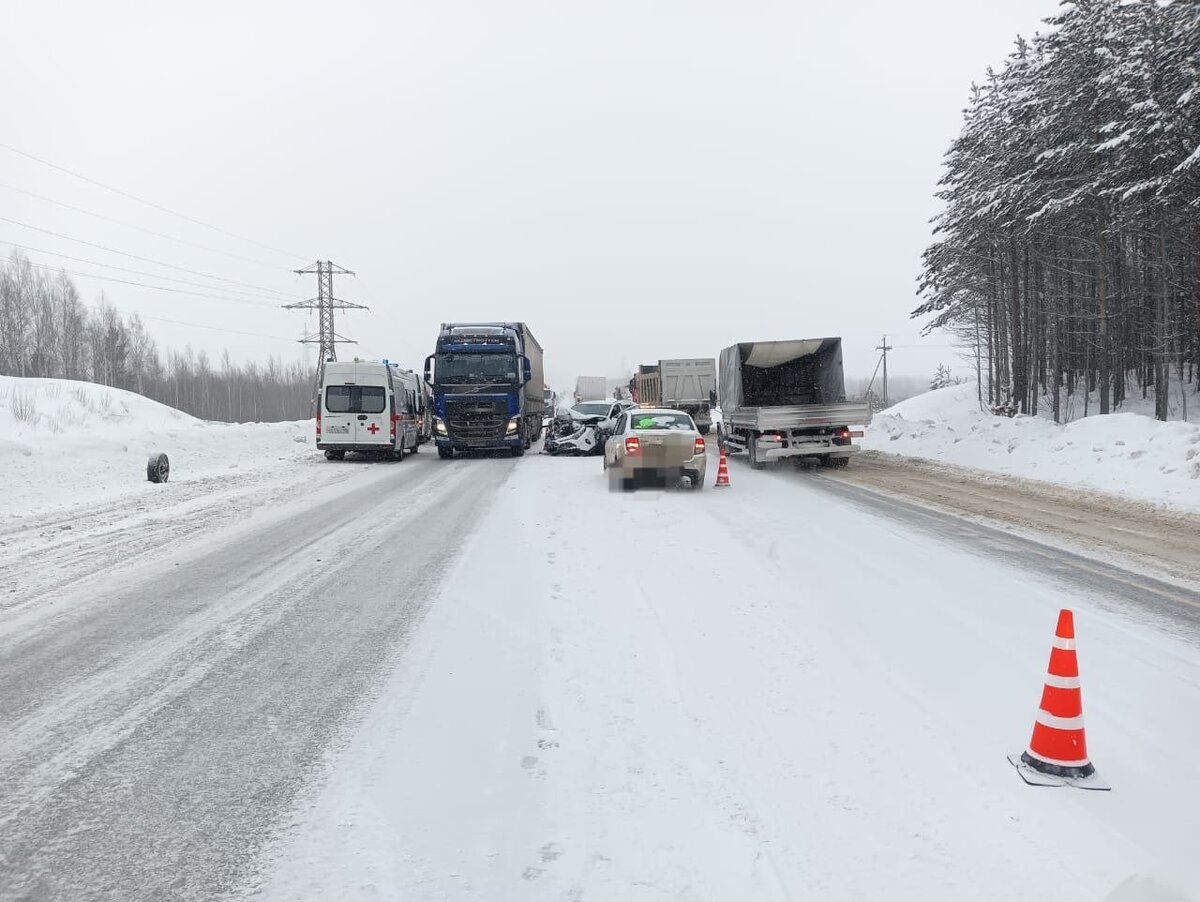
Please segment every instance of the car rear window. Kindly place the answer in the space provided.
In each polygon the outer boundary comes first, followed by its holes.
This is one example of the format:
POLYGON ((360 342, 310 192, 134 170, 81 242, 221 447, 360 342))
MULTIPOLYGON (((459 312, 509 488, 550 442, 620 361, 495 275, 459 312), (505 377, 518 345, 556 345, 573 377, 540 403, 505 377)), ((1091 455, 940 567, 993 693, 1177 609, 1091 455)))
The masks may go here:
POLYGON ((607 415, 611 405, 606 402, 585 402, 577 405, 573 408, 577 413, 586 416, 607 415))
POLYGON ((326 393, 326 409, 331 413, 355 413, 376 414, 384 412, 386 404, 386 390, 380 386, 328 386, 326 393))
POLYGON ((671 430, 694 431, 694 424, 689 415, 679 414, 630 411, 630 426, 636 430, 671 430))

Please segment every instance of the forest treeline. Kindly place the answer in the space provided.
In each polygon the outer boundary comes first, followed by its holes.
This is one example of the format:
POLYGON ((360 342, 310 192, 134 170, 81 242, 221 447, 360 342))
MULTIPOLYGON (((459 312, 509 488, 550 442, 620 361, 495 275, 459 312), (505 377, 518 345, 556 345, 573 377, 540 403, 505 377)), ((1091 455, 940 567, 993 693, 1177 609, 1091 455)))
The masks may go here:
POLYGON ((103 301, 97 306, 84 305, 72 280, 64 271, 49 275, 17 250, 0 266, 0 375, 60 378, 89 381, 135 392, 200 418, 228 422, 266 422, 309 418, 312 398, 312 371, 299 363, 286 364, 273 356, 264 364, 232 364, 227 351, 216 365, 205 352, 160 350, 137 315, 124 316, 103 301))
POLYGON ((1154 400, 1157 418, 1168 419, 1168 381, 1179 399, 1200 387, 1200 3, 1115 0, 1075 0, 1046 22, 1048 30, 1030 40, 1020 39, 1005 65, 971 90, 961 132, 946 153, 938 197, 945 205, 935 220, 935 243, 924 253, 916 317, 929 317, 927 328, 948 327, 977 353, 982 399, 997 410, 1035 413, 1045 404, 1059 421, 1065 396, 1087 391, 1097 398, 1091 412, 1108 413, 1121 405, 1130 389, 1154 400))

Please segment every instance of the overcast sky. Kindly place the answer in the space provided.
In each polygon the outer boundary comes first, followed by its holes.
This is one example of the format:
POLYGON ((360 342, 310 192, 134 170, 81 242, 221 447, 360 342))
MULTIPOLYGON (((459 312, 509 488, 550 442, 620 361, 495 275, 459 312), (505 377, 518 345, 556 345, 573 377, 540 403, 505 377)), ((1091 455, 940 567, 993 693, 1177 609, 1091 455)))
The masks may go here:
POLYGON ((161 345, 231 351, 235 357, 297 356, 306 314, 276 309, 259 287, 309 297, 316 280, 289 272, 321 257, 358 272, 335 282, 336 295, 372 308, 339 317, 339 331, 362 342, 357 352, 420 367, 443 320, 526 320, 545 348, 549 379, 564 388, 579 374, 615 375, 662 356, 712 356, 734 341, 842 335, 848 375, 870 374, 881 334, 894 336, 893 373, 930 375, 940 360, 961 365, 944 337, 919 339, 920 324, 909 319, 942 153, 957 132, 970 82, 1004 60, 1017 33, 1032 34, 1055 0, 912 0, 906 3, 653 2, 323 2, 190 3, 8 3, 0 36, 0 142, 260 244, 250 244, 132 201, 0 148, 0 217, 245 285, 220 283, 0 221, 0 241, 25 245, 36 263, 217 295, 229 288, 257 294, 252 303, 207 299, 79 278, 86 302, 103 290, 118 309, 143 313, 161 345), (52 252, 214 286, 204 289, 61 259, 52 252), (179 239, 160 238, 17 193, 13 187, 179 239), (164 319, 257 334, 250 336, 168 323, 164 319))

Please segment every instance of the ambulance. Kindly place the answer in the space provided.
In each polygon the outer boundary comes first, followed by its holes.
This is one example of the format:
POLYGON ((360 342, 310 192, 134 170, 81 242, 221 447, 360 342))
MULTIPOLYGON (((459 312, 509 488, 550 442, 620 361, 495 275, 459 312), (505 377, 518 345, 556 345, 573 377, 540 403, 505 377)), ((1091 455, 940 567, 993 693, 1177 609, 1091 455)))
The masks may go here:
POLYGON ((317 408, 316 427, 317 448, 330 460, 342 460, 350 452, 385 460, 401 460, 408 454, 416 452, 420 444, 430 438, 430 418, 426 403, 425 388, 416 374, 388 361, 368 361, 356 359, 349 362, 329 361, 325 365, 317 408))

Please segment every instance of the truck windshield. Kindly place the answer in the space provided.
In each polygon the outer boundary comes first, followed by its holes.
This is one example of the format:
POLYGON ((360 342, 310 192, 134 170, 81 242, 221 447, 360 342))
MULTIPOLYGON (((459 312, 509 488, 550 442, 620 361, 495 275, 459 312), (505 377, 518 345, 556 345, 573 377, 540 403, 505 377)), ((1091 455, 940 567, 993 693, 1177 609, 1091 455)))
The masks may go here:
POLYGON ((384 412, 386 401, 385 388, 378 386, 328 386, 326 393, 326 410, 331 413, 356 413, 377 414, 384 412))
POLYGON ((435 373, 435 383, 442 385, 467 384, 515 384, 520 382, 516 355, 509 353, 448 353, 438 355, 435 373))

